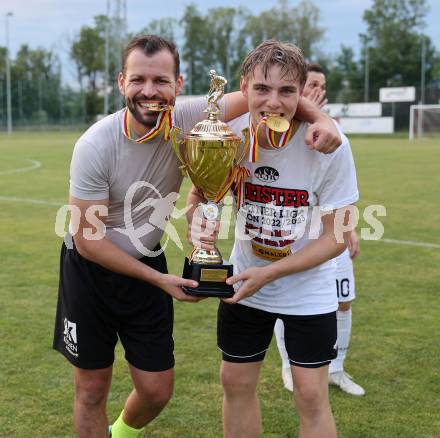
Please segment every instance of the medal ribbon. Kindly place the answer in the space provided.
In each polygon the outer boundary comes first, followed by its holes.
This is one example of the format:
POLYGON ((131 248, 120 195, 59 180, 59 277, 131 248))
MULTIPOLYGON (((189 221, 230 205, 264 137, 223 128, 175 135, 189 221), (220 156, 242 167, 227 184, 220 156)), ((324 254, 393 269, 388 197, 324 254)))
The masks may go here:
POLYGON ((155 127, 153 128, 144 135, 136 139, 133 139, 130 132, 129 115, 128 108, 125 109, 124 116, 124 125, 123 127, 124 135, 131 140, 137 143, 144 143, 152 139, 158 135, 163 129, 164 133, 164 138, 167 142, 170 138, 170 132, 173 125, 173 110, 175 108, 171 107, 167 110, 161 112, 157 120, 155 127))
POLYGON ((259 129, 262 124, 266 125, 266 134, 269 143, 272 147, 277 149, 284 146, 289 142, 292 137, 293 127, 293 118, 290 124, 288 130, 283 133, 277 145, 275 138, 276 133, 277 132, 269 128, 266 124, 267 122, 267 117, 263 117, 257 125, 258 126, 254 129, 252 122, 250 122, 250 140, 249 161, 254 164, 258 159, 258 149, 259 145, 258 140, 258 133, 259 129))
POLYGON ((218 203, 221 201, 233 184, 237 191, 237 208, 239 209, 241 204, 242 194, 242 185, 245 179, 250 176, 250 171, 246 167, 238 166, 235 169, 233 178, 231 178, 231 182, 226 185, 223 189, 217 196, 215 199, 215 202, 218 203))
POLYGON ((235 182, 237 190, 237 209, 240 209, 242 200, 243 188, 244 180, 248 177, 250 176, 250 171, 246 167, 238 166, 236 170, 236 175, 235 182))
POLYGON ((293 126, 294 124, 292 119, 289 126, 288 130, 283 133, 277 145, 275 138, 276 132, 266 126, 266 132, 267 138, 271 146, 276 149, 280 148, 286 145, 290 140, 292 136, 293 126))
POLYGON ((255 163, 258 159, 258 133, 259 129, 262 124, 266 124, 267 118, 268 117, 263 117, 257 125, 258 126, 254 129, 252 122, 250 120, 250 143, 249 156, 249 160, 251 163, 255 163))

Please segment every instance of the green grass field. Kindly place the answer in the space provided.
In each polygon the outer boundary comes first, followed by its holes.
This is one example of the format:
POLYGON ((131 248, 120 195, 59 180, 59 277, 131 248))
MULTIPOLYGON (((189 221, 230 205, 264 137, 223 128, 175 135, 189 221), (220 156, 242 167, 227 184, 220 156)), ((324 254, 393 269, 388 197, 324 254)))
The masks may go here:
MULTIPOLYGON (((432 243, 434 247, 424 247, 378 241, 362 241, 361 255, 356 263, 357 295, 353 315, 353 337, 345 368, 367 389, 365 398, 353 398, 332 387, 331 399, 340 437, 355 438, 416 438, 440 437, 440 237, 439 233, 440 141, 409 142, 401 138, 369 138, 355 137, 352 143, 357 166, 361 198, 360 209, 370 204, 384 204, 387 209, 384 238, 405 241, 432 243)), ((73 437, 71 408, 73 391, 70 364, 51 348, 58 278, 58 259, 61 240, 55 233, 54 225, 57 206, 66 203, 68 190, 68 172, 72 146, 79 133, 26 133, 0 137, 0 437, 73 437), (27 167, 36 167, 27 171, 16 171, 27 167)), ((174 398, 157 420, 153 422, 145 437, 221 437, 221 405, 222 391, 218 377, 220 358, 216 345, 216 299, 209 299, 197 304, 175 303, 176 381, 174 398)), ((283 389, 276 348, 273 344, 266 359, 259 388, 264 422, 264 438, 295 437, 298 421, 289 392, 283 389)), ((127 367, 119 346, 108 408, 110 420, 116 418, 130 389, 127 367)), ((170 242, 167 251, 169 269, 175 273, 181 273, 184 254, 170 242)), ((220 245, 224 255, 228 255, 231 241, 222 241, 220 245)), ((174 222, 184 237, 185 219, 174 222)), ((183 193, 189 188, 185 182, 183 193)))

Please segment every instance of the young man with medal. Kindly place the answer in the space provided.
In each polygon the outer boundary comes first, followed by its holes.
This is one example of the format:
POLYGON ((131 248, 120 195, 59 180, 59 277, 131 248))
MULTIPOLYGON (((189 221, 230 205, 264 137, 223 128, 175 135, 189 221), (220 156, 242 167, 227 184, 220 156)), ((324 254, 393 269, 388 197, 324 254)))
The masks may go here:
MULTIPOLYGON (((183 292, 182 286, 197 286, 196 282, 168 274, 165 257, 160 247, 160 241, 174 206, 183 179, 169 140, 170 129, 174 123, 187 133, 203 117, 207 102, 204 97, 175 105, 176 97, 182 90, 183 80, 179 68, 179 55, 174 44, 158 36, 148 35, 134 38, 125 48, 119 82, 120 93, 125 97, 126 108, 108 116, 90 127, 75 144, 70 170, 70 199, 72 218, 69 226, 71 239, 66 239, 61 252, 59 293, 53 346, 72 363, 75 389, 74 410, 74 424, 78 437, 103 437, 108 435, 106 403, 111 383, 115 347, 118 337, 122 342, 134 387, 127 399, 123 411, 111 428, 113 438, 136 437, 146 425, 158 415, 172 395, 174 371, 173 340, 173 298, 186 301, 198 301, 183 292)), ((332 150, 341 142, 329 123, 311 108, 304 106, 304 116, 320 121, 314 128, 310 138, 316 137, 313 147, 332 150)), ((225 119, 236 117, 246 111, 246 102, 239 92, 230 94, 220 103, 225 119)))
MULTIPOLYGON (((328 365, 336 355, 336 312, 338 305, 334 284, 335 274, 333 258, 345 250, 349 227, 347 210, 358 198, 356 175, 350 146, 344 135, 342 144, 335 152, 325 155, 310 150, 305 142, 307 123, 295 121, 294 116, 306 78, 306 64, 300 51, 296 46, 271 40, 263 43, 251 52, 243 63, 241 89, 248 101, 249 113, 229 122, 231 129, 238 134, 247 126, 250 131, 250 158, 241 163, 247 173, 233 189, 238 205, 234 245, 230 259, 234 266, 234 275, 226 281, 236 287, 235 296, 220 302, 218 312, 218 346, 222 352, 221 379, 224 390, 224 436, 228 438, 259 438, 262 429, 258 397, 256 389, 262 364, 271 340, 277 318, 284 322, 286 346, 293 372, 295 400, 300 419, 299 437, 336 437, 336 429, 328 398, 328 365)), ((188 203, 198 203, 198 193, 192 189, 188 203)), ((194 228, 194 236, 205 243, 210 241, 194 228)))

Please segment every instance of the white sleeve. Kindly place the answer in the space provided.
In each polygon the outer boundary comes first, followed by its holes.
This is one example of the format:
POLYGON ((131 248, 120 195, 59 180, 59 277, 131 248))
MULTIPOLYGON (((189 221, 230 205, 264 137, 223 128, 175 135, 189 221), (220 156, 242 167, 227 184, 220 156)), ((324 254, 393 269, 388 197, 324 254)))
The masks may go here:
POLYGON ((76 144, 74 148, 70 169, 70 194, 78 199, 87 200, 100 200, 109 198, 109 181, 108 172, 105 168, 104 158, 92 144, 86 141, 80 139, 76 144))
POLYGON ((321 208, 326 209, 335 209, 344 207, 354 203, 359 199, 355 166, 350 144, 346 136, 341 133, 342 139, 342 144, 330 157, 330 161, 326 170, 320 186, 317 191, 318 197, 318 202, 321 208))

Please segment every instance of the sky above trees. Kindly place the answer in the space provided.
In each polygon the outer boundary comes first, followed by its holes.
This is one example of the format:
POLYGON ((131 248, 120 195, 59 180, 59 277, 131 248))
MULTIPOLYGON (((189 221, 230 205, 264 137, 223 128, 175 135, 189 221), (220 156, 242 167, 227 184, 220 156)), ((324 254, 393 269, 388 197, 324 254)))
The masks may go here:
MULTIPOLYGON (((22 44, 28 44, 32 49, 41 46, 47 49, 68 52, 70 46, 68 42, 83 25, 93 25, 93 17, 106 12, 106 0, 79 0, 71 1, 47 0, 0 0, 0 46, 5 45, 4 21, 6 12, 11 11, 15 14, 10 21, 10 32, 11 50, 13 58, 22 44)), ((341 43, 350 46, 359 51, 359 33, 365 31, 365 24, 362 19, 363 12, 373 4, 372 0, 314 0, 314 4, 320 8, 321 15, 320 25, 326 29, 324 47, 326 52, 335 53, 339 51, 341 43)), ((127 15, 129 31, 134 32, 146 26, 150 20, 165 17, 180 18, 190 1, 170 0, 163 2, 148 0, 127 0, 127 15)), ((275 5, 276 0, 199 0, 194 2, 202 12, 214 7, 232 7, 247 6, 254 15, 275 5)), ((426 33, 434 41, 440 41, 440 0, 429 0, 430 12, 427 17, 426 33)), ((292 0, 290 4, 295 5, 298 1, 292 0)))
MULTIPOLYGON (((181 55, 183 72, 186 77, 185 94, 204 94, 209 87, 208 68, 214 68, 228 78, 228 90, 237 89, 240 76, 240 65, 247 52, 264 40, 272 37, 296 43, 302 49, 307 60, 321 63, 327 72, 328 96, 332 102, 353 102, 377 100, 380 86, 419 86, 421 81, 421 53, 425 53, 425 76, 428 102, 437 102, 440 98, 440 64, 439 39, 431 35, 428 24, 433 14, 432 0, 338 0, 324 3, 320 0, 283 0, 265 1, 265 8, 242 9, 239 0, 235 0, 233 7, 226 7, 229 0, 225 0, 220 7, 214 0, 206 0, 201 7, 195 2, 186 4, 181 11, 168 8, 168 14, 163 16, 156 12, 155 17, 140 9, 136 20, 131 21, 130 3, 134 0, 128 0, 128 35, 125 34, 123 22, 114 15, 114 7, 109 20, 99 8, 91 19, 77 20, 78 11, 73 11, 62 37, 57 38, 55 29, 60 26, 58 6, 53 8, 39 21, 38 16, 46 8, 53 4, 53 0, 37 0, 32 5, 41 4, 41 10, 36 9, 30 26, 17 40, 17 22, 29 16, 29 11, 20 9, 22 4, 18 2, 11 20, 11 42, 22 43, 16 52, 12 43, 12 93, 15 103, 14 112, 20 119, 46 117, 53 119, 64 117, 84 117, 89 121, 102 112, 104 89, 111 97, 109 111, 118 109, 122 104, 115 82, 120 66, 120 53, 125 40, 137 33, 154 33, 162 35, 177 42, 181 55), (109 30, 108 82, 105 81, 105 43, 107 26, 109 30), (329 26, 328 3, 333 5, 331 16, 335 23, 342 19, 346 22, 338 27, 338 33, 334 31, 335 25, 329 26), (353 32, 349 30, 358 19, 360 13, 360 23, 353 32), (43 39, 56 41, 45 46, 43 39), (331 34, 338 41, 332 46, 331 34), (28 38, 35 31, 39 37, 28 38)), ((0 39, 0 105, 4 99, 2 90, 5 74, 5 49, 0 39)), ((94 14, 97 0, 90 2, 87 14, 94 14)), ((63 21, 70 11, 65 8, 62 13, 63 21)), ((75 7, 79 7, 84 0, 75 0, 75 7)), ((1 7, 10 0, 2 0, 1 7)))

